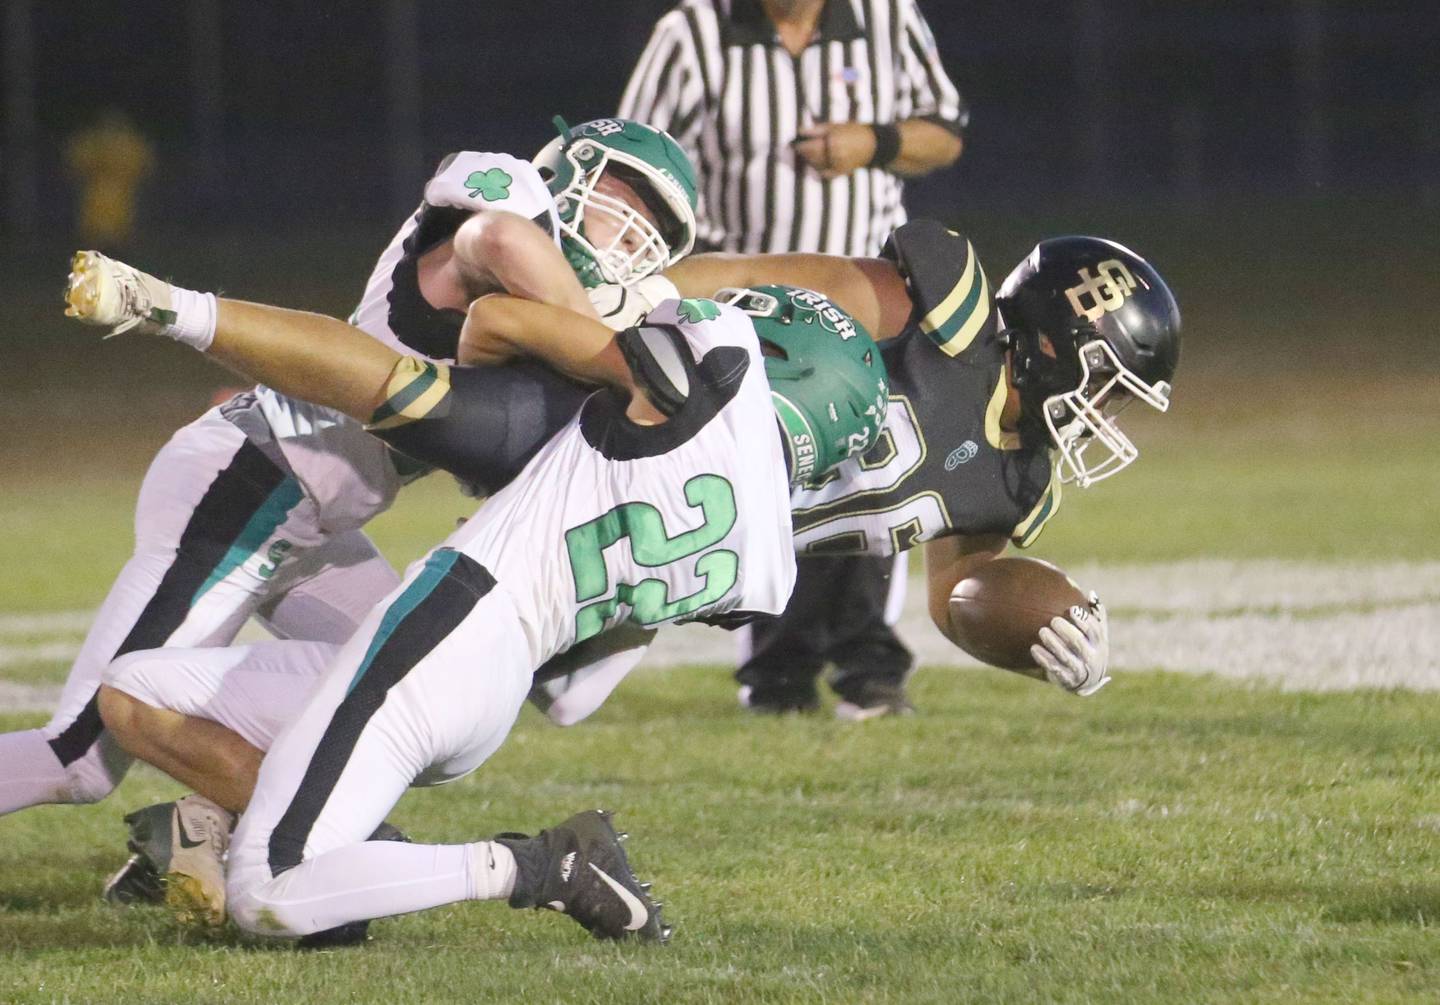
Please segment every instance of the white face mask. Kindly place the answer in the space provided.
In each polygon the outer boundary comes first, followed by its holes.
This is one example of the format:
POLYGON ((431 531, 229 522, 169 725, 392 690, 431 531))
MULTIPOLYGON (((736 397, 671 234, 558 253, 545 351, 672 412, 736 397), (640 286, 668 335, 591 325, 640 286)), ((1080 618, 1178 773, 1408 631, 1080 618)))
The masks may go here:
POLYGON ((638 209, 621 199, 597 190, 596 186, 610 162, 627 163, 632 160, 581 139, 565 152, 575 169, 573 179, 567 188, 556 196, 562 234, 592 256, 606 282, 629 285, 663 269, 690 249, 670 249, 656 225, 638 209))
POLYGON ((1169 408, 1170 384, 1164 381, 1149 385, 1124 366, 1106 342, 1096 338, 1078 349, 1082 370, 1079 386, 1074 390, 1049 397, 1044 402, 1045 423, 1058 451, 1057 470, 1062 483, 1075 483, 1082 489, 1122 470, 1138 457, 1138 449, 1116 424, 1115 417, 1132 400, 1139 400, 1163 413, 1169 408), (1092 374, 1103 381, 1091 391, 1092 374))

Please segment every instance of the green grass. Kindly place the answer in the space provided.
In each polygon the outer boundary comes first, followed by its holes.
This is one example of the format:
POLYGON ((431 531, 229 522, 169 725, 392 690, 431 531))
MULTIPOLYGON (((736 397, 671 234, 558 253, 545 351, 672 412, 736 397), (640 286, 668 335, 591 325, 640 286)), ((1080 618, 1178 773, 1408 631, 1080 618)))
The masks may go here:
MULTIPOLYGON (((1434 1000, 1440 969, 1433 919, 1440 915, 1437 696, 1399 693, 1287 694, 1185 675, 1129 673, 1089 701, 998 672, 930 671, 915 681, 921 716, 848 728, 825 718, 778 721, 742 718, 722 668, 640 674, 585 726, 557 731, 529 713, 493 761, 462 783, 406 796, 395 816, 421 840, 460 840, 546 824, 584 806, 611 805, 635 834, 633 854, 680 926, 671 948, 597 945, 565 918, 470 904, 378 923, 368 948, 316 955, 180 931, 158 910, 113 911, 96 902, 100 881, 123 859, 121 813, 179 790, 153 772, 137 768, 114 798, 96 807, 42 808, 0 819, 0 1001, 7 1002, 890 1001, 1250 1002, 1434 1000)), ((1220 557, 1325 561, 1440 560, 1433 501, 1440 496, 1433 325, 1408 305, 1440 298, 1436 228, 1414 228, 1404 207, 1332 206, 1188 216, 1097 207, 1049 211, 1040 225, 999 215, 969 225, 995 280, 1040 232, 1111 232, 1159 262, 1186 308, 1187 342, 1171 414, 1127 422, 1143 452, 1135 468, 1087 492, 1070 491, 1035 552, 1064 564, 1220 557)), ((3 255, 11 385, 0 401, 6 437, 6 491, 0 494, 0 614, 92 609, 129 553, 134 495, 149 459, 173 429, 200 412, 227 375, 170 345, 103 343, 59 320, 54 301, 66 248, 3 255)), ((246 297, 345 314, 388 231, 343 238, 163 235, 137 253, 136 263, 246 297)), ((442 477, 416 485, 370 529, 397 565, 419 556, 472 508, 442 477)), ((36 658, 0 668, 5 683, 58 682, 63 664, 36 658)), ((76 638, 70 629, 9 637, 10 645, 76 638)), ((43 716, 0 715, 0 729, 37 724, 43 716)))
POLYGON ((1431 999, 1440 977, 1440 876, 1434 791, 1440 772, 1432 735, 1440 697, 1390 694, 1290 695, 1175 675, 1129 674, 1098 701, 1082 702, 1005 674, 934 671, 916 678, 920 717, 849 727, 826 719, 756 720, 735 715, 726 675, 715 669, 642 674, 586 727, 559 731, 529 713, 494 761, 448 790, 411 793, 393 816, 420 840, 463 840, 514 827, 534 828, 587 805, 613 806, 634 835, 631 854, 680 927, 670 948, 597 945, 567 919, 475 903, 378 923, 368 948, 314 956, 253 943, 232 933, 208 940, 179 931, 157 910, 112 911, 94 900, 103 874, 121 859, 119 809, 175 791, 153 774, 137 772, 114 801, 100 807, 43 809, 0 820, 0 999, 18 1002, 120 1000, 435 1002, 533 999, 575 1001, 1387 1001, 1431 999))

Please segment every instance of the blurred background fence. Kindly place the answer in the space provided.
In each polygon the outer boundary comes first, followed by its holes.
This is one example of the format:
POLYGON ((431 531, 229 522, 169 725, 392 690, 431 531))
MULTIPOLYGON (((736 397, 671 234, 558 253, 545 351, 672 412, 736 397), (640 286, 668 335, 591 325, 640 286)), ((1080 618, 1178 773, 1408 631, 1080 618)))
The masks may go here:
MULTIPOLYGON (((124 110, 156 151, 155 170, 142 188, 143 222, 262 223, 268 228, 394 221, 414 204, 419 185, 442 154, 466 146, 526 153, 544 144, 555 112, 574 120, 610 113, 651 27, 670 0, 612 3, 421 0, 302 4, 263 0, 91 0, 83 3, 6 0, 2 9, 4 234, 10 241, 67 227, 76 199, 65 166, 66 142, 108 109, 124 110)), ((966 211, 1078 198, 1205 207, 1247 196, 1312 198, 1391 195, 1434 209, 1440 197, 1440 6, 1432 1, 1224 0, 921 0, 949 69, 974 108, 969 148, 959 166, 914 186, 914 209, 951 218, 966 211)))

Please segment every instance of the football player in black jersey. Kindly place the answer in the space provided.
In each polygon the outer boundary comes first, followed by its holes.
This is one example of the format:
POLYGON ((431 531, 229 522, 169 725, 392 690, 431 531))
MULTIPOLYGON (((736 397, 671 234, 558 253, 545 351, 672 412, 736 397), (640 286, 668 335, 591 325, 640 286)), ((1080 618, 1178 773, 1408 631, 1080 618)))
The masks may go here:
MULTIPOLYGON (((1180 348, 1180 315, 1168 286, 1147 262, 1121 245, 1093 237, 1066 237, 1040 242, 993 293, 969 240, 934 221, 917 220, 897 228, 878 259, 855 259, 808 254, 692 256, 666 273, 684 296, 710 295, 717 289, 783 281, 821 290, 847 310, 880 341, 891 379, 891 408, 881 443, 793 497, 797 547, 806 552, 886 554, 925 544, 929 612, 938 629, 954 641, 949 607, 955 586, 1013 543, 1027 547, 1057 508, 1063 483, 1087 487, 1132 463, 1138 452, 1116 423, 1117 411, 1135 399, 1164 412, 1180 348)), ((1108 626, 1097 600, 1097 613, 1082 629, 1058 618, 1034 650, 1047 678, 1080 695, 1093 694, 1107 680, 1108 626)))

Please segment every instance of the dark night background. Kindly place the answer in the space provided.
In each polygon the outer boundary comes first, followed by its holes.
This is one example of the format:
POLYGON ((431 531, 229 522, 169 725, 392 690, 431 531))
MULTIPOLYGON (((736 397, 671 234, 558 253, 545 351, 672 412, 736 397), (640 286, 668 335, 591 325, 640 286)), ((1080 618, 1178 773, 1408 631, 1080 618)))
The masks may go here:
MULTIPOLYGON (((307 5, 258 0, 237 3, 103 0, 89 3, 21 3, 29 14, 28 69, 6 48, 6 80, 23 71, 34 81, 34 134, 7 137, 5 163, 30 150, 35 168, 33 225, 48 231, 67 219, 69 194, 59 160, 64 138, 107 104, 127 109, 158 150, 160 167, 143 191, 144 220, 195 219, 313 225, 322 220, 392 223, 442 154, 463 147, 529 153, 547 141, 555 112, 574 121, 611 113, 632 65, 667 0, 599 4, 433 0, 307 5), (391 110, 395 80, 412 80, 407 107, 391 110), (408 57, 396 23, 414 28, 415 60, 408 57)), ((1387 194, 1433 206, 1440 198, 1440 72, 1440 6, 1430 2, 1121 2, 1117 0, 921 0, 949 70, 974 110, 968 148, 959 166, 913 186, 913 208, 944 217, 1079 198, 1206 205, 1250 196, 1319 198, 1387 194)), ((16 31, 15 9, 7 8, 7 31, 16 31)))
MULTIPOLYGON (((1352 372, 1436 372, 1434 304, 1440 296, 1440 5, 1431 0, 1263 0, 1242 4, 1209 0, 920 0, 951 74, 973 109, 966 150, 958 165, 909 185, 911 215, 935 215, 970 235, 994 283, 1042 236, 1086 232, 1119 239, 1153 261, 1176 292, 1186 318, 1185 381, 1263 376, 1305 369, 1343 383, 1352 372)), ((560 112, 573 122, 613 113, 628 73, 669 0, 606 3, 409 0, 304 5, 266 0, 95 0, 83 4, 9 0, 0 6, 0 294, 9 309, 2 351, 12 372, 49 372, 28 404, 14 394, 0 409, 59 409, 56 387, 81 334, 60 318, 55 299, 75 237, 73 184, 63 169, 65 141, 109 106, 126 110, 154 147, 157 166, 140 190, 135 238, 112 252, 186 285, 345 317, 380 251, 417 202, 422 184, 444 153, 466 147, 531 155, 553 135, 549 117, 560 112)), ((155 348, 126 355, 126 367, 154 367, 157 430, 193 407, 195 391, 227 380, 217 368, 155 348)), ((122 376, 88 372, 83 390, 129 390, 122 376)))

